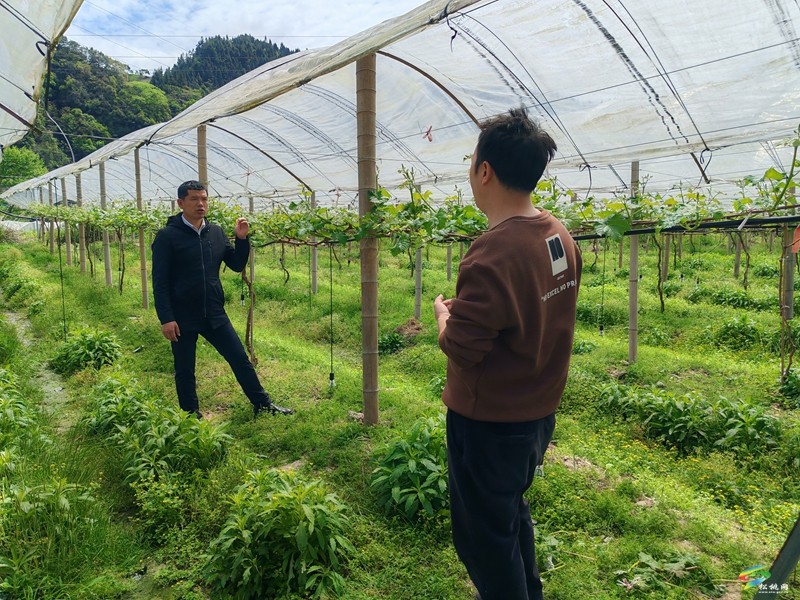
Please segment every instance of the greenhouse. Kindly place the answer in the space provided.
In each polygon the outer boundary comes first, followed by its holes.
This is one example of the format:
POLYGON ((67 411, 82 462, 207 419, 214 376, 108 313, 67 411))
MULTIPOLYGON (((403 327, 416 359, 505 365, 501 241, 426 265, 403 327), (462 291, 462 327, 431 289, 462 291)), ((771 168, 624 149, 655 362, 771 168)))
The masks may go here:
MULTIPOLYGON (((465 156, 472 152, 478 121, 523 105, 552 133, 560 149, 550 171, 566 189, 579 193, 609 193, 629 187, 630 162, 637 161, 650 189, 661 191, 680 186, 716 185, 727 191, 743 175, 764 173, 771 166, 785 171, 791 152, 780 145, 800 123, 800 53, 797 4, 790 2, 582 2, 461 1, 428 2, 406 15, 381 24, 331 47, 292 55, 235 80, 162 125, 138 131, 73 164, 9 190, 2 196, 17 205, 47 201, 47 182, 65 179, 69 197, 75 198, 75 176, 80 173, 84 203, 100 202, 99 164, 105 164, 106 195, 113 200, 135 199, 135 152, 138 148, 141 195, 146 201, 173 200, 175 182, 197 176, 199 151, 206 159, 211 196, 227 199, 258 198, 262 205, 296 199, 300 189, 312 190, 321 206, 354 204, 358 189, 356 61, 375 55, 375 132, 378 183, 393 192, 403 183, 400 168, 414 169, 418 184, 444 198, 465 185, 465 156), (205 126, 204 148, 198 148, 198 128, 205 126)), ((4 130, 26 131, 6 113, 4 130)), ((27 41, 26 56, 41 59, 33 39, 27 41)))
MULTIPOLYGON (((81 159, 2 191, 9 225, 0 231, 0 536, 0 597, 207 599, 225 598, 451 600, 475 597, 477 587, 453 550, 444 409, 447 361, 440 348, 433 298, 454 296, 460 261, 491 224, 471 196, 469 165, 483 121, 523 106, 559 146, 531 200, 563 222, 583 256, 569 371, 552 443, 528 493, 539 564, 547 600, 800 598, 796 567, 800 549, 800 370, 796 367, 800 231, 796 187, 800 174, 800 10, 798 1, 434 0, 328 47, 304 50, 269 62, 201 98, 171 119, 116 138, 81 159), (171 351, 154 310, 152 243, 176 207, 176 187, 197 179, 209 189, 208 218, 234 239, 241 215, 249 220, 250 254, 241 276, 222 272, 219 291, 251 362, 275 400, 295 413, 266 415, 245 402, 213 341, 197 346, 199 408, 179 410, 171 351)), ((51 54, 82 2, 0 2, 0 150, 7 150, 36 127, 37 112, 46 109, 51 54)))

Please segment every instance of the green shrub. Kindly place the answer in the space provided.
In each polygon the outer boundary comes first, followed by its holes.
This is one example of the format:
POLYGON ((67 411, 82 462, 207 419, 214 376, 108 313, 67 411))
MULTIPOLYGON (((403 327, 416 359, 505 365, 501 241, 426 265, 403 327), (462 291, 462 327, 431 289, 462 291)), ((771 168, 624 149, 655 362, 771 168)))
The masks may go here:
POLYGON ((688 301, 693 303, 706 302, 717 305, 738 308, 756 310, 771 310, 777 306, 777 301, 775 297, 756 298, 750 295, 746 291, 739 289, 733 289, 725 287, 718 287, 712 288, 701 286, 697 286, 686 295, 688 301))
POLYGON ((709 261, 705 258, 695 256, 686 259, 682 261, 682 270, 687 271, 704 270, 709 267, 709 261))
POLYGON ((145 533, 157 543, 164 543, 170 538, 172 528, 184 526, 190 516, 186 509, 189 491, 191 485, 184 474, 176 474, 169 473, 158 479, 150 479, 137 481, 132 484, 137 504, 140 512, 136 520, 142 524, 145 533))
POLYGON ((562 401, 559 410, 563 412, 572 412, 581 413, 593 406, 600 400, 602 387, 599 384, 598 377, 574 364, 570 367, 569 374, 564 391, 562 395, 562 401))
POLYGON ((373 460, 378 466, 372 471, 371 486, 377 493, 379 502, 387 513, 398 512, 410 519, 418 517, 423 513, 429 517, 446 516, 449 503, 447 484, 448 475, 447 466, 446 433, 444 414, 437 417, 418 420, 404 438, 395 441, 373 455, 373 460))
POLYGON ((753 267, 752 272, 755 276, 767 278, 778 278, 780 271, 778 266, 773 264, 761 264, 753 267))
POLYGON ((672 336, 668 332, 661 328, 654 326, 642 330, 641 337, 643 343, 653 346, 667 347, 672 340, 672 336))
POLYGON ((762 335, 763 342, 766 349, 777 354, 781 353, 781 346, 785 341, 787 351, 790 351, 793 344, 795 349, 800 349, 800 328, 794 319, 787 322, 789 328, 784 332, 781 327, 774 328, 763 332, 762 335))
POLYGON ((782 396, 794 402, 797 408, 800 408, 800 375, 795 369, 791 369, 786 375, 782 382, 780 382, 779 391, 782 396))
POLYGON ((590 277, 581 282, 581 287, 586 288, 601 287, 610 283, 613 281, 613 276, 608 274, 604 275, 601 274, 594 277, 590 277))
POLYGON ((395 353, 402 349, 406 344, 406 338, 397 332, 389 332, 378 337, 378 351, 380 355, 385 355, 395 353))
POLYGON ((10 477, 13 473, 17 471, 17 465, 20 458, 17 453, 17 450, 15 446, 7 446, 2 450, 0 450, 0 480, 10 477))
POLYGON ((577 355, 589 353, 596 349, 597 345, 594 343, 584 340, 575 340, 573 344, 572 353, 573 355, 577 355))
MULTIPOLYGON (((669 280, 662 282, 662 289, 665 297, 669 298, 677 296, 682 290, 683 286, 680 281, 676 280, 669 279, 669 280)), ((654 295, 658 296, 658 289, 656 285, 654 285, 650 288, 650 292, 654 295)))
POLYGON ((601 324, 606 327, 628 323, 627 305, 623 307, 620 301, 609 302, 607 301, 603 304, 587 302, 582 301, 579 297, 577 305, 576 317, 578 321, 590 325, 598 326, 601 324))
POLYGON ((203 575, 211 586, 230 597, 242 600, 256 599, 294 593, 307 597, 320 598, 341 594, 345 581, 339 572, 346 555, 354 550, 345 535, 349 525, 345 506, 318 481, 306 482, 292 474, 275 470, 262 471, 254 470, 232 496, 229 517, 219 536, 210 544, 203 575))
POLYGON ((719 429, 722 436, 714 441, 714 446, 733 453, 739 460, 747 460, 748 455, 755 455, 771 450, 777 446, 781 435, 779 421, 767 413, 765 408, 749 400, 734 401, 723 398, 713 405, 714 414, 719 424, 719 429))
POLYGON ((780 421, 766 413, 765 408, 752 401, 732 401, 722 397, 712 402, 699 394, 691 393, 678 395, 658 389, 628 388, 612 383, 602 390, 600 406, 601 410, 621 415, 625 419, 635 419, 642 424, 644 434, 685 455, 697 450, 708 451, 714 449, 730 452, 740 461, 746 462, 755 455, 766 453, 778 446, 781 436, 780 421))
POLYGON ((762 334, 759 328, 751 319, 746 316, 734 317, 727 320, 717 329, 712 333, 711 338, 712 342, 717 346, 727 348, 731 350, 748 350, 761 343, 762 339, 762 334))
POLYGON ((190 473, 196 469, 206 470, 219 463, 225 456, 230 436, 225 433, 222 426, 196 419, 194 415, 188 414, 143 391, 110 380, 95 387, 90 415, 85 421, 90 431, 108 436, 120 450, 127 483, 132 484, 156 480, 175 472, 190 473))
POLYGON ((121 355, 120 346, 115 337, 110 333, 98 330, 81 330, 69 340, 61 344, 55 356, 50 362, 51 367, 58 373, 65 375, 70 375, 89 367, 97 370, 103 366, 113 364, 121 355))

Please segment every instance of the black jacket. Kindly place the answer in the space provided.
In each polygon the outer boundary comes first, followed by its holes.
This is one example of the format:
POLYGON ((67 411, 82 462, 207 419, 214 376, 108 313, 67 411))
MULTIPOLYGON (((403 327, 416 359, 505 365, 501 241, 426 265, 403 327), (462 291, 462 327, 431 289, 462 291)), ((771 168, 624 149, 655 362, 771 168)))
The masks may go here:
POLYGON ((250 248, 248 240, 235 239, 235 246, 232 245, 220 226, 207 222, 200 234, 183 222, 181 214, 170 216, 165 227, 158 232, 152 244, 152 268, 153 290, 157 315, 161 323, 176 321, 182 330, 201 330, 208 323, 212 328, 226 323, 227 317, 224 308, 224 292, 218 276, 222 261, 233 271, 239 272, 246 266, 250 248))

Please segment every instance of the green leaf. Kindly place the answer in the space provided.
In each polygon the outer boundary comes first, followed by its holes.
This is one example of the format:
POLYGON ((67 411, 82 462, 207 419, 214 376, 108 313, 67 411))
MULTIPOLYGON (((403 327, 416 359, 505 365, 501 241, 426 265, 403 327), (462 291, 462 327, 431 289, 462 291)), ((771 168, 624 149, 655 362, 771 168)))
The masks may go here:
POLYGON ((631 229, 632 225, 630 219, 621 213, 615 213, 597 223, 594 228, 596 233, 604 237, 607 237, 613 241, 618 241, 622 239, 625 233, 631 229))
POLYGON ((780 172, 773 167, 771 167, 764 173, 764 179, 769 180, 778 181, 782 181, 786 176, 786 174, 780 172))

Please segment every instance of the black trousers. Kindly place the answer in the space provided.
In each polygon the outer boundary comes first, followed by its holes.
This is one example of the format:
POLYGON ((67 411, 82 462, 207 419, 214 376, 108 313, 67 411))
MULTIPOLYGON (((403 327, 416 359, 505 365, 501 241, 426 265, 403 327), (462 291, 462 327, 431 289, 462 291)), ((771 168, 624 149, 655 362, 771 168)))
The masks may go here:
POLYGON ((197 397, 195 369, 196 363, 196 348, 198 336, 202 335, 220 354, 229 364, 242 390, 254 406, 264 406, 270 403, 270 397, 264 390, 239 338, 229 320, 224 324, 213 328, 209 325, 199 331, 181 331, 178 341, 171 343, 174 361, 176 389, 180 406, 183 410, 192 412, 198 410, 199 406, 197 397))
POLYGON ((542 585, 536 562, 533 525, 528 504, 522 494, 531 486, 536 466, 540 465, 555 427, 555 414, 533 422, 515 423, 491 423, 471 420, 449 410, 447 414, 447 439, 452 531, 454 546, 483 600, 542 600, 542 585))

